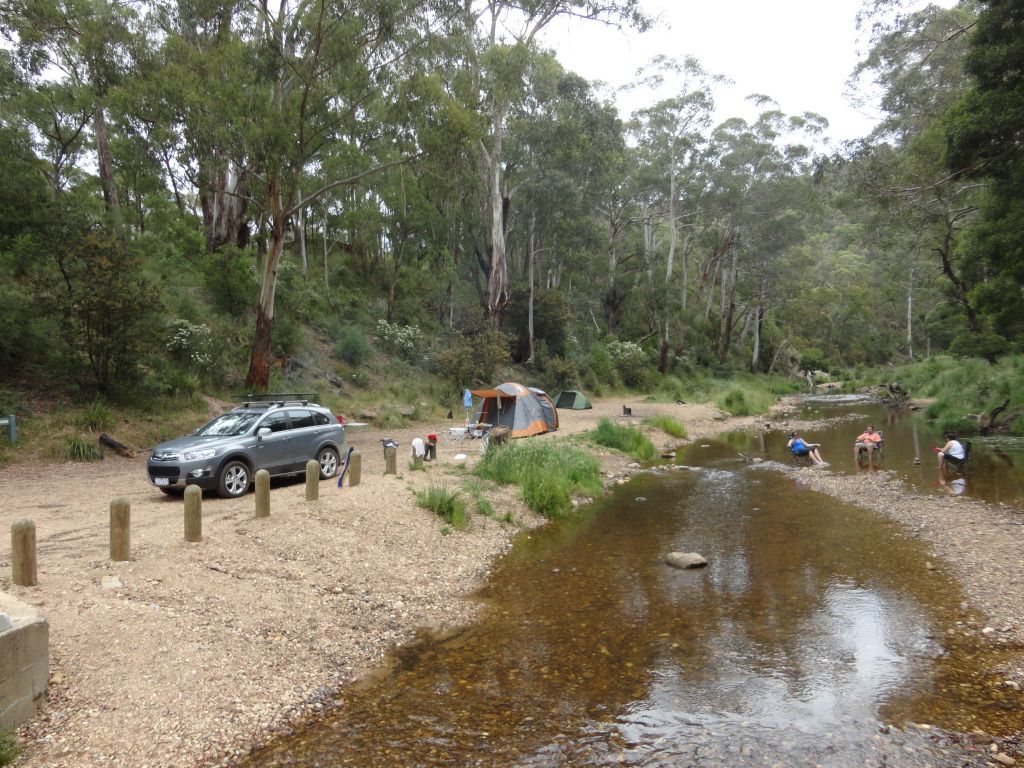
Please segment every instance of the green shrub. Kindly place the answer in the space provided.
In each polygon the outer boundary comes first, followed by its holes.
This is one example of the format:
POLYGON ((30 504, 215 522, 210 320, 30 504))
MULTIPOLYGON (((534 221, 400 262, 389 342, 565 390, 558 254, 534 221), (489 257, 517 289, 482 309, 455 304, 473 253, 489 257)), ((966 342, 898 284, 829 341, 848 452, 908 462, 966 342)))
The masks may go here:
POLYGON ((108 405, 101 399, 96 399, 83 411, 77 414, 73 419, 73 424, 80 429, 91 432, 98 432, 110 430, 115 421, 114 414, 108 405))
POLYGON ((434 369, 450 388, 460 393, 467 382, 480 381, 490 381, 494 376, 496 371, 509 361, 508 338, 499 331, 489 327, 477 334, 468 337, 458 333, 446 340, 446 346, 434 354, 434 369))
POLYGON ((612 341, 607 346, 608 352, 613 362, 616 371, 624 384, 630 387, 639 388, 645 384, 649 371, 649 367, 647 357, 642 347, 634 342, 626 341, 612 341))
POLYGON ((20 752, 17 740, 15 736, 6 732, 0 732, 0 765, 8 765, 14 762, 20 752))
POLYGON ((600 468, 598 462, 589 454, 567 445, 545 441, 525 442, 519 441, 487 452, 474 469, 475 475, 500 483, 520 486, 524 501, 534 511, 548 518, 556 518, 571 510, 573 493, 597 494, 601 491, 600 468))
POLYGON ((443 486, 432 486, 424 491, 418 491, 415 495, 419 506, 429 510, 449 524, 458 529, 464 529, 468 523, 468 518, 465 506, 457 491, 452 491, 443 486))
POLYGON ((649 438, 638 429, 617 425, 606 418, 601 420, 596 428, 587 434, 588 439, 600 445, 618 450, 642 461, 653 460, 657 455, 657 450, 649 438))
POLYGON ((64 460, 78 462, 90 462, 104 459, 102 451, 98 445, 91 441, 86 440, 76 435, 66 437, 63 453, 64 460))
POLYGON ((346 326, 339 333, 333 348, 333 353, 336 358, 355 366, 363 364, 373 356, 373 348, 361 330, 352 326, 346 326))
POLYGON ((602 391, 606 388, 613 388, 619 383, 612 357, 605 345, 598 343, 593 343, 589 348, 581 369, 583 373, 583 383, 586 389, 596 392, 602 391))
POLYGON ((766 412, 777 401, 777 395, 766 387, 754 385, 743 384, 738 386, 734 386, 724 393, 717 396, 714 401, 720 409, 734 416, 746 416, 766 412))
POLYGON ((658 415, 645 418, 642 423, 658 429, 673 437, 680 438, 687 438, 687 432, 683 424, 673 417, 665 415, 658 415))

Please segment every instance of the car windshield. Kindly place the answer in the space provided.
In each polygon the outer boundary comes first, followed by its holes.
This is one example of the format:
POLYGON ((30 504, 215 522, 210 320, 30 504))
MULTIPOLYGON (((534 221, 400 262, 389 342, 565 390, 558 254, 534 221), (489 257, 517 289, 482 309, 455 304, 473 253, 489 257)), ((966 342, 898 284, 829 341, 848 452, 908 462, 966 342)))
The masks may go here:
POLYGON ((196 430, 195 434, 200 435, 223 436, 235 436, 244 434, 250 430, 254 423, 263 414, 252 412, 233 411, 222 415, 218 417, 196 430))

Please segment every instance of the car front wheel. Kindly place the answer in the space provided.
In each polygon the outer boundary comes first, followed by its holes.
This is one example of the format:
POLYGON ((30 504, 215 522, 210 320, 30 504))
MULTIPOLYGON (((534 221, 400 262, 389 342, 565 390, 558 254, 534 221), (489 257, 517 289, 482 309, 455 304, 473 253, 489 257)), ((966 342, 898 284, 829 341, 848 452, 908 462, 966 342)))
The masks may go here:
POLYGON ((219 475, 217 491, 222 498, 236 498, 242 496, 248 489, 250 482, 250 469, 245 462, 238 460, 233 460, 228 462, 222 467, 219 475))
POLYGON ((339 454, 334 448, 324 448, 318 454, 317 459, 320 469, 320 479, 327 479, 333 477, 337 473, 339 466, 339 454))

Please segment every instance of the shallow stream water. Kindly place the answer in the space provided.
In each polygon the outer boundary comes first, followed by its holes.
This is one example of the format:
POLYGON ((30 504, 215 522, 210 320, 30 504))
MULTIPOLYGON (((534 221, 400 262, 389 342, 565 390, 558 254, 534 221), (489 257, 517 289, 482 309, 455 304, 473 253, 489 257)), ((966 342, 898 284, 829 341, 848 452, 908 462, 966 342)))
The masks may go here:
MULTIPOLYGON (((673 463, 643 474, 576 517, 524 535, 499 563, 479 597, 487 604, 478 623, 450 637, 426 637, 397 653, 386 670, 343 694, 336 713, 252 756, 247 766, 737 766, 945 766, 986 765, 983 748, 960 734, 976 729, 1004 735, 1022 730, 1021 695, 982 671, 999 666, 1001 650, 963 632, 962 594, 941 572, 927 570, 925 548, 876 515, 802 488, 776 466, 746 462, 740 454, 761 450, 784 461, 783 431, 696 443, 681 451, 673 463), (705 569, 681 571, 665 565, 664 556, 674 550, 701 552, 710 563, 705 569)), ((820 432, 827 457, 862 426, 859 414, 820 432)), ((903 417, 884 424, 890 444, 884 461, 903 465, 903 417)))

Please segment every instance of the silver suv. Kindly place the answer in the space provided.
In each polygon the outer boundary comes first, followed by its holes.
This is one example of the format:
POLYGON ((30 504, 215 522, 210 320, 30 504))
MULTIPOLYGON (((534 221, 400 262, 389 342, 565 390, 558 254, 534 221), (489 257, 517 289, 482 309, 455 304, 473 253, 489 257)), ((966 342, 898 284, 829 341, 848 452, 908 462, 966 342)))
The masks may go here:
POLYGON ((214 419, 191 434, 157 446, 148 460, 148 473, 151 484, 168 494, 181 493, 186 486, 193 484, 205 489, 214 489, 224 498, 239 497, 247 491, 257 470, 266 469, 273 477, 303 473, 309 459, 316 459, 319 464, 321 480, 332 477, 338 472, 342 447, 345 442, 345 430, 329 409, 294 395, 288 397, 268 396, 249 396, 244 404, 214 419))

